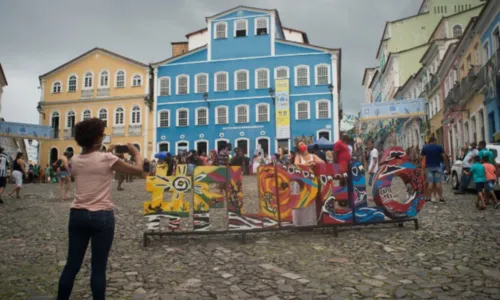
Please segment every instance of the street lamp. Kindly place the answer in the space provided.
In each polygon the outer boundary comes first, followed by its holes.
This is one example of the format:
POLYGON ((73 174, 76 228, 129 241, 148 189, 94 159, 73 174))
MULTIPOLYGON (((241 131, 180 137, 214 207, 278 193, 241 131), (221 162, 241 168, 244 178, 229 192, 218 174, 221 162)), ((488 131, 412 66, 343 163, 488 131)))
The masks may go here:
POLYGON ((39 102, 36 108, 39 114, 42 114, 44 119, 45 119, 45 115, 44 110, 40 102, 39 102))
POLYGON ((270 96, 273 101, 273 105, 275 105, 275 92, 272 87, 270 88, 269 88, 268 92, 270 96))
POLYGON ((208 94, 206 91, 203 95, 203 97, 205 101, 206 102, 208 107, 210 107, 210 103, 208 101, 208 94))

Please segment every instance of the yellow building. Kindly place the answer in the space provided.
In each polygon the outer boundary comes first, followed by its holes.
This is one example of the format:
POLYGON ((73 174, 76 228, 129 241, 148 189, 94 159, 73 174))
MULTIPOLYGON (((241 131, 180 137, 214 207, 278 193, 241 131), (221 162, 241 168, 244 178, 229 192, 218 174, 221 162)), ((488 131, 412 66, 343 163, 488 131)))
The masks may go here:
POLYGON ((481 36, 475 32, 475 27, 478 17, 472 18, 456 48, 455 53, 457 57, 458 77, 459 87, 457 88, 455 106, 450 109, 453 111, 458 111, 462 113, 463 127, 463 133, 464 143, 468 144, 472 142, 477 142, 485 140, 487 131, 485 119, 486 111, 484 104, 484 94, 477 89, 476 79, 480 69, 481 63, 481 36))
POLYGON ((96 117, 107 122, 105 145, 132 143, 138 147, 144 158, 152 155, 153 135, 153 117, 151 113, 152 102, 150 97, 149 66, 131 59, 101 48, 95 48, 40 76, 41 90, 41 100, 37 108, 40 113, 40 125, 50 125, 53 129, 51 139, 42 141, 40 147, 40 162, 42 166, 55 160, 65 151, 79 153, 81 149, 74 140, 74 127, 76 123, 89 118, 96 117))

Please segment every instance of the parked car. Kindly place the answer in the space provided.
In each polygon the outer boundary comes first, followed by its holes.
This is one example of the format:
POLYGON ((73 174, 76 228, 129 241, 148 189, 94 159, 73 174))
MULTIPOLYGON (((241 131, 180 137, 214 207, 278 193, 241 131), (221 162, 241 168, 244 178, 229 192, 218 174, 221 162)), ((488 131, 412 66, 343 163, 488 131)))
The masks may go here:
MULTIPOLYGON (((456 160, 454 164, 452 165, 451 170, 451 180, 453 189, 454 189, 458 190, 462 173, 462 161, 464 157, 461 158, 456 160)), ((498 170, 500 169, 500 158, 498 154, 500 153, 500 144, 487 144, 485 148, 491 151, 495 159, 497 171, 498 170)), ((472 179, 468 187, 472 189, 476 187, 475 186, 473 181, 472 179)), ((498 183, 498 178, 497 181, 498 183)))

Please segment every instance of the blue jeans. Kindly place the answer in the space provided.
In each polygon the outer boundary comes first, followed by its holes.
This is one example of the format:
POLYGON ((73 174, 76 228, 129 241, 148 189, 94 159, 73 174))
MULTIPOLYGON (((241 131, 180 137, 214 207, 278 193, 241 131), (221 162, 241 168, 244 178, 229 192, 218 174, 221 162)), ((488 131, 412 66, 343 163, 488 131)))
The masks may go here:
POLYGON ((373 182, 373 180, 375 173, 369 173, 369 178, 368 185, 371 186, 372 186, 373 182))
POLYGON ((91 288, 94 300, 98 300, 105 299, 106 281, 106 268, 109 254, 114 236, 115 219, 113 211, 91 211, 80 209, 71 209, 69 220, 68 233, 69 240, 67 261, 60 278, 58 294, 58 300, 66 300, 70 298, 75 278, 81 267, 89 241, 91 241, 91 288))
POLYGON ((472 175, 468 175, 463 172, 465 171, 470 172, 470 168, 463 168, 462 175, 460 179, 460 189, 459 189, 461 193, 464 193, 467 189, 469 185, 472 178, 472 175))

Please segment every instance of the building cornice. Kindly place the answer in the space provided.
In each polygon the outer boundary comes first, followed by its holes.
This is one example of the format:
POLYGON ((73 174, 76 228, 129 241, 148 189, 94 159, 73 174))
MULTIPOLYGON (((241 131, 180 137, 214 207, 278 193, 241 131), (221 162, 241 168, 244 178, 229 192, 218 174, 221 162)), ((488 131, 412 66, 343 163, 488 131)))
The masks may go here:
POLYGON ((142 100, 149 94, 141 94, 137 95, 122 96, 110 97, 88 98, 83 99, 67 100, 52 101, 48 101, 44 100, 39 103, 43 106, 49 106, 60 105, 69 104, 90 103, 94 103, 110 101, 127 100, 142 100))

